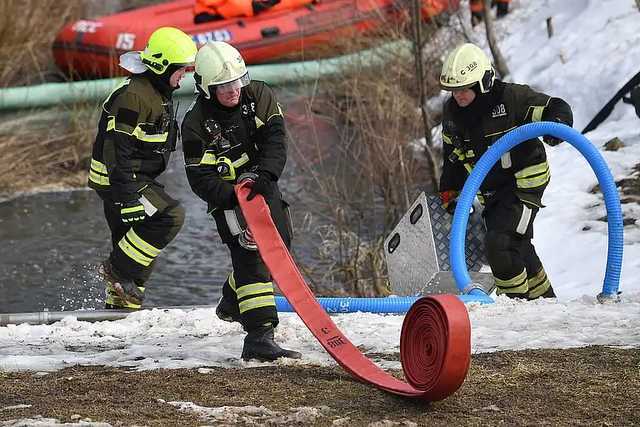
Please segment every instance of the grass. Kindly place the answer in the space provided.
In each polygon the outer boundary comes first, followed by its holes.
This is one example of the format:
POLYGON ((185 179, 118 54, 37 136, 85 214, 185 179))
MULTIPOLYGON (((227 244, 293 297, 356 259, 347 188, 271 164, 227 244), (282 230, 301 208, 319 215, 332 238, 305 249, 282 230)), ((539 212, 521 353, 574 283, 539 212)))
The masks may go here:
MULTIPOLYGON (((530 426, 549 425, 637 425, 640 421, 638 402, 640 398, 640 350, 593 346, 575 349, 508 351, 473 355, 470 369, 465 381, 457 392, 442 401, 430 403, 395 396, 355 380, 338 367, 298 366, 276 365, 252 368, 225 369, 213 367, 204 372, 193 369, 130 371, 124 368, 100 367, 72 367, 42 376, 32 372, 0 374, 0 408, 22 404, 32 406, 0 411, 0 421, 40 416, 71 422, 78 416, 117 425, 180 426, 213 425, 350 425, 354 426, 387 425, 481 426, 488 425, 530 426), (196 412, 182 411, 167 403, 173 401, 191 402, 205 407, 244 406, 265 407, 261 413, 252 415, 245 411, 234 418, 200 418, 196 412), (287 415, 298 413, 300 407, 317 408, 316 415, 283 423, 287 415)), ((402 372, 392 371, 393 375, 402 378, 402 372)), ((397 359, 397 355, 386 355, 388 359, 397 359)))

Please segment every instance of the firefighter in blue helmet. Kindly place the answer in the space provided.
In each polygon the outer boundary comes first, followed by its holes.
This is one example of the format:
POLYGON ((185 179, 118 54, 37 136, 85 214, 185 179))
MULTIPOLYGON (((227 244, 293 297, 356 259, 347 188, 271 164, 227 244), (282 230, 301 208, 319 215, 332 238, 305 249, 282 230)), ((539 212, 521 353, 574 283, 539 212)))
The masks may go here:
POLYGON ((209 42, 200 49, 196 57, 195 74, 198 94, 182 124, 182 143, 188 180, 194 192, 206 202, 215 221, 221 240, 229 247, 233 268, 223 286, 221 299, 216 310, 217 316, 226 321, 239 321, 247 332, 242 353, 242 359, 274 360, 281 357, 300 358, 301 353, 281 348, 274 340, 274 329, 278 323, 273 283, 239 208, 233 185, 245 181, 251 184, 250 200, 258 193, 263 196, 270 209, 272 218, 284 242, 289 246, 292 233, 288 207, 282 198, 278 183, 287 159, 284 117, 274 94, 264 82, 251 80, 242 57, 235 48, 225 42, 209 42))
MULTIPOLYGON (((479 47, 469 43, 458 47, 447 56, 440 77, 440 86, 453 94, 445 104, 443 114, 443 164, 439 190, 445 207, 453 213, 456 198, 475 163, 494 142, 513 128, 535 121, 554 121, 572 126, 573 120, 571 108, 564 100, 534 91, 529 86, 503 82, 495 78, 495 72, 489 59, 479 47)), ((526 140, 503 155, 500 161, 490 171, 480 187, 479 199, 484 205, 483 216, 487 230, 485 244, 488 259, 499 295, 504 294, 510 297, 532 299, 555 296, 552 286, 532 243, 534 218, 542 205, 543 192, 550 180, 550 172, 543 143, 538 139, 526 140)), ((551 136, 544 136, 543 141, 552 146, 562 142, 551 136)))
POLYGON ((162 250, 176 235, 184 222, 184 211, 177 201, 167 194, 156 179, 165 169, 171 152, 176 149, 177 127, 171 93, 178 87, 187 67, 194 64, 197 48, 190 36, 176 28, 162 27, 151 34, 144 51, 126 53, 121 58, 121 66, 133 73, 108 96, 104 103, 92 154, 88 185, 96 191, 103 201, 105 217, 111 232, 112 248, 109 258, 102 263, 99 270, 106 283, 106 308, 139 309, 144 299, 144 286, 162 250))

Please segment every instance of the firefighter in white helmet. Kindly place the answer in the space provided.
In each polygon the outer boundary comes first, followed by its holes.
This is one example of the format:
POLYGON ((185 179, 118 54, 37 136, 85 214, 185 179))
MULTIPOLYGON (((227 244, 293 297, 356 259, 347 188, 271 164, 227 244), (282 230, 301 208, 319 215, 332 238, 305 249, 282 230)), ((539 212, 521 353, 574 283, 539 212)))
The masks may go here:
POLYGON ((281 348, 274 340, 274 329, 278 323, 273 284, 239 209, 233 185, 246 179, 251 185, 250 200, 257 194, 262 195, 269 206, 272 218, 284 242, 290 244, 292 233, 287 203, 282 198, 278 184, 287 159, 285 124, 281 109, 272 90, 264 82, 251 80, 242 57, 234 47, 224 42, 209 42, 198 50, 195 66, 195 77, 198 93, 182 124, 182 143, 188 180, 194 192, 207 203, 208 211, 215 219, 218 233, 230 251, 233 269, 223 285, 222 294, 216 313, 223 321, 239 321, 247 332, 242 353, 242 359, 274 360, 281 357, 300 358, 301 353, 281 348))
MULTIPOLYGON (((515 127, 537 121, 552 121, 572 125, 573 121, 571 108, 564 100, 538 92, 525 85, 506 83, 496 79, 495 71, 487 55, 478 46, 468 43, 455 48, 445 59, 440 78, 441 88, 453 94, 446 102, 443 113, 443 164, 439 190, 443 203, 449 212, 453 212, 457 195, 477 161, 497 139, 515 127)), ((483 216, 487 229, 485 245, 498 293, 516 298, 531 299, 556 296, 532 242, 534 218, 542 205, 543 192, 551 179, 544 144, 537 138, 522 143, 503 155, 500 161, 491 169, 480 187, 480 200, 484 205, 483 216)), ((543 141, 552 146, 562 142, 551 136, 544 136, 543 141)))

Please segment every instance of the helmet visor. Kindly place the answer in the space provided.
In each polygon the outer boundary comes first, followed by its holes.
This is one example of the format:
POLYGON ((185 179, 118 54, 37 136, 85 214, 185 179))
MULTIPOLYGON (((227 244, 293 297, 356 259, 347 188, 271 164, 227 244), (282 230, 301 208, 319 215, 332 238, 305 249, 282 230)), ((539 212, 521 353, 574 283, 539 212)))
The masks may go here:
POLYGON ((446 84, 441 81, 440 86, 441 89, 445 91, 453 91, 462 90, 470 88, 479 83, 476 81, 474 81, 470 83, 461 85, 447 84, 446 84))
POLYGON ((213 86, 217 92, 223 93, 226 92, 231 92, 241 88, 248 85, 251 82, 248 72, 238 79, 225 83, 213 86))

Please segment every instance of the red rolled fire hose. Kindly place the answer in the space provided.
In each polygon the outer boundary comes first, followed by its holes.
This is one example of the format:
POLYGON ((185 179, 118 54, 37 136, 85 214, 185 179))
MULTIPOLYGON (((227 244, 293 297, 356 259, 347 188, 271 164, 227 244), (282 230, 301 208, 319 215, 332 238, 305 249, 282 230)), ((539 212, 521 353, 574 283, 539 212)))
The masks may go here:
POLYGON ((410 308, 405 317, 401 331, 400 352, 402 366, 408 384, 395 378, 381 369, 359 351, 337 327, 317 301, 303 278, 271 219, 269 208, 262 197, 258 195, 250 201, 245 200, 249 191, 247 182, 236 185, 236 194, 243 213, 259 249, 262 258, 282 293, 308 328, 337 363, 354 377, 391 393, 431 401, 441 400, 453 394, 462 384, 467 374, 470 362, 470 323, 466 307, 455 295, 438 295, 421 298, 410 308))

